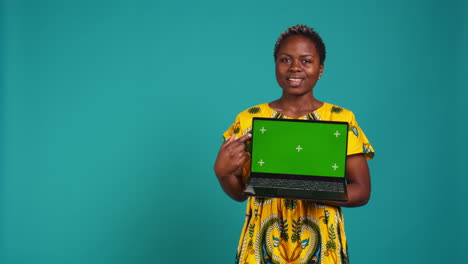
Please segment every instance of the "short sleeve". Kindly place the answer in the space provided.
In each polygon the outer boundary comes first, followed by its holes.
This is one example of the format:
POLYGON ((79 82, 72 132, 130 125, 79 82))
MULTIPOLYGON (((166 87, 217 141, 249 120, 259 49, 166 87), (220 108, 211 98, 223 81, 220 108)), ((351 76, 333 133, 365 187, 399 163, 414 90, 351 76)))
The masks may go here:
POLYGON ((237 136, 235 137, 241 137, 241 127, 240 120, 239 116, 237 116, 235 121, 234 122, 223 134, 223 142, 227 140, 234 134, 237 136))
POLYGON ((359 126, 353 113, 350 121, 349 121, 348 144, 347 155, 359 154, 364 153, 366 158, 368 161, 374 157, 374 150, 372 146, 366 136, 362 130, 359 126))

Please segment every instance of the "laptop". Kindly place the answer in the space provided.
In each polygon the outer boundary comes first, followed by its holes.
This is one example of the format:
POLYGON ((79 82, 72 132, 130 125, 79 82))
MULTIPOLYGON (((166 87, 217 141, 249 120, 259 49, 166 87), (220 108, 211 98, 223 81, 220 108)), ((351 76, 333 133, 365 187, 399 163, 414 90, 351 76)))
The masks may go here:
POLYGON ((252 130, 251 163, 251 174, 244 193, 251 196, 340 201, 347 201, 346 182, 345 178, 348 132, 348 122, 307 120, 260 118, 254 116, 252 130))

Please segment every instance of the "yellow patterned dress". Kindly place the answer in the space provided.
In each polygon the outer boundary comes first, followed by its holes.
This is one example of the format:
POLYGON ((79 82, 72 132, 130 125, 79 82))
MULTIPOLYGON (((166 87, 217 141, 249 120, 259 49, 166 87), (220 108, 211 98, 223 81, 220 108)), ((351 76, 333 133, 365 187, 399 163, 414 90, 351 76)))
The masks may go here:
MULTIPOLYGON (((326 264, 349 263, 342 211, 339 207, 328 206, 303 200, 275 198, 259 198, 249 197, 247 204, 245 221, 238 247, 236 258, 236 263, 240 264, 295 263, 322 263, 326 264)), ((308 119, 334 121, 344 121, 349 123, 348 147, 347 151, 348 155, 364 153, 367 159, 373 158, 374 151, 367 138, 358 125, 352 112, 340 107, 325 102, 321 108, 299 119, 308 119)), ((285 118, 290 118, 275 111, 266 103, 249 108, 240 113, 233 124, 223 135, 225 141, 234 133, 238 138, 251 131, 252 117, 285 118)), ((247 182, 250 164, 246 164, 243 173, 243 180, 247 182)))

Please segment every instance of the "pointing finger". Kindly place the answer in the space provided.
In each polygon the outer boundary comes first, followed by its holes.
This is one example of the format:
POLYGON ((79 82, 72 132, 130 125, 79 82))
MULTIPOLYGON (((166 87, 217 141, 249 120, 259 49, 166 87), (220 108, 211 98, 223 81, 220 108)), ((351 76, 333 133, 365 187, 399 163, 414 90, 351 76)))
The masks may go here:
POLYGON ((243 143, 249 139, 250 139, 252 135, 249 133, 247 133, 247 134, 237 139, 237 142, 243 143))
POLYGON ((231 144, 231 143, 235 141, 236 137, 235 134, 232 134, 223 144, 224 147, 226 147, 226 146, 231 144))

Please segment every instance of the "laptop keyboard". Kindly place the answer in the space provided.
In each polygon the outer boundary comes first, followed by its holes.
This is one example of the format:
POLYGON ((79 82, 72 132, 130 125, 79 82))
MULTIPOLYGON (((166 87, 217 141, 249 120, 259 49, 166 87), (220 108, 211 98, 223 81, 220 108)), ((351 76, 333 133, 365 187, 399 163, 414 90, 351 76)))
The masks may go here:
POLYGON ((284 188, 293 189, 307 190, 314 191, 337 192, 344 192, 344 184, 339 182, 329 182, 308 180, 288 179, 259 178, 250 178, 249 184, 255 187, 272 188, 280 187, 284 188))

